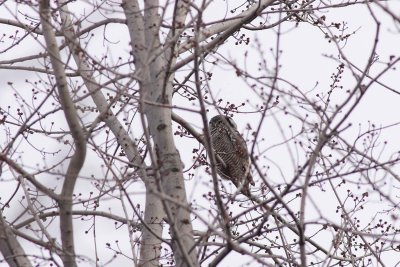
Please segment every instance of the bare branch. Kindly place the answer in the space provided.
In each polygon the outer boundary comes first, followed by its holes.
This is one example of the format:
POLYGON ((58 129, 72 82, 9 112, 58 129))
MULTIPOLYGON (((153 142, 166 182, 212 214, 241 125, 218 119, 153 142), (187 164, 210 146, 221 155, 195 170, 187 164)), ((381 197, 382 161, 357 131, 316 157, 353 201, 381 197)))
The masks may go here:
POLYGON ((49 1, 42 1, 40 4, 40 15, 46 44, 54 71, 60 100, 71 134, 74 140, 75 152, 70 161, 64 181, 59 201, 60 209, 60 223, 61 237, 64 251, 63 260, 65 266, 76 266, 73 224, 72 219, 72 196, 78 176, 84 162, 86 154, 86 137, 78 119, 77 111, 69 94, 65 73, 51 23, 51 19, 49 1))

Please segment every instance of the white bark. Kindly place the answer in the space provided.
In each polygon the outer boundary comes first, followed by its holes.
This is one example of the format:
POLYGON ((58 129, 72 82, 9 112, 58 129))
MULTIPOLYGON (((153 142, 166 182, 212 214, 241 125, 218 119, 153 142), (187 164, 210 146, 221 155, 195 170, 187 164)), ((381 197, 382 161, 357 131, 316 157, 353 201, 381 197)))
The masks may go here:
POLYGON ((62 260, 65 266, 72 267, 77 266, 76 262, 72 213, 72 196, 79 173, 83 165, 86 155, 86 137, 78 119, 77 111, 69 94, 65 71, 58 48, 53 27, 51 21, 49 1, 40 1, 40 14, 46 46, 50 57, 55 76, 60 102, 74 142, 75 151, 69 163, 65 176, 61 194, 58 200, 60 215, 60 228, 63 250, 62 260))
MULTIPOLYGON (((176 60, 173 52, 176 48, 176 44, 169 44, 169 50, 164 52, 159 39, 159 31, 160 19, 158 13, 158 1, 145 1, 144 17, 140 13, 137 1, 124 1, 124 9, 126 16, 137 70, 142 78, 140 82, 141 96, 141 110, 146 115, 151 137, 154 143, 154 147, 151 152, 153 168, 156 172, 156 182, 158 186, 157 190, 175 199, 181 206, 162 200, 162 204, 166 213, 171 229, 173 249, 177 266, 198 266, 197 256, 190 217, 190 213, 184 208, 188 206, 183 176, 181 160, 173 139, 171 114, 172 94, 172 84, 173 74, 169 75, 169 68, 176 60), (153 105, 149 103, 154 103, 162 105, 153 105)), ((176 4, 176 25, 183 22, 187 13, 185 3, 179 0, 176 4)), ((159 199, 154 198, 150 200, 154 206, 162 206, 159 199)), ((141 254, 148 258, 148 253, 141 254)), ((168 34, 171 36, 176 34, 168 34)))
MULTIPOLYGON (((82 51, 72 23, 68 9, 65 1, 63 1, 64 4, 61 9, 61 17, 63 24, 63 31, 70 51, 78 51, 77 53, 73 53, 73 57, 77 65, 86 86, 91 94, 91 96, 101 114, 101 118, 111 130, 117 139, 119 144, 126 154, 129 160, 138 171, 141 178, 146 185, 146 197, 145 212, 143 220, 141 248, 139 265, 157 266, 160 256, 161 250, 162 222, 164 214, 159 198, 150 193, 155 189, 155 183, 153 177, 148 177, 145 170, 147 168, 140 156, 137 146, 117 118, 110 109, 106 99, 100 89, 100 87, 93 77, 93 71, 83 57, 78 53, 82 51)), ((137 33, 143 33, 143 29, 138 29, 137 33)))
POLYGON ((32 266, 25 252, 14 234, 3 218, 2 212, 0 215, 0 250, 6 262, 8 263, 10 267, 30 267, 32 266))

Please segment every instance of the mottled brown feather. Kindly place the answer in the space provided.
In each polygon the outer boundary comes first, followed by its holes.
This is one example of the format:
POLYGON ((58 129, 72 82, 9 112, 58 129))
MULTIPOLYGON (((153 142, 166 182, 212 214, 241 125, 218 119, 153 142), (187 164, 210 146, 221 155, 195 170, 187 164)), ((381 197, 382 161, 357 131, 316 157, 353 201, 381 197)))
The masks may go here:
POLYGON ((224 179, 229 180, 237 187, 241 187, 243 183, 242 191, 246 194, 249 194, 249 184, 255 185, 253 179, 250 173, 250 158, 247 150, 247 146, 245 141, 236 128, 236 126, 231 118, 221 115, 217 115, 210 120, 211 141, 215 152, 223 160, 224 164, 218 164, 217 166, 219 175, 224 179))

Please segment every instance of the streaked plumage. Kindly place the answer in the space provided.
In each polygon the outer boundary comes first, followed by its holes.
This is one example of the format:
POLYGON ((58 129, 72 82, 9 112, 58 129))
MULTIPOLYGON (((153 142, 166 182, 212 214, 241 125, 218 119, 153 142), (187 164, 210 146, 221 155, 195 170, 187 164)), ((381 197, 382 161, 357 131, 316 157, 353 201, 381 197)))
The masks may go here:
POLYGON ((211 135, 211 140, 215 153, 223 160, 224 164, 219 163, 217 166, 219 175, 224 179, 230 180, 237 188, 242 187, 242 191, 245 195, 249 195, 249 184, 255 185, 250 172, 250 167, 251 163, 247 148, 246 142, 237 130, 236 125, 232 118, 222 115, 217 115, 211 119, 209 123, 211 135))

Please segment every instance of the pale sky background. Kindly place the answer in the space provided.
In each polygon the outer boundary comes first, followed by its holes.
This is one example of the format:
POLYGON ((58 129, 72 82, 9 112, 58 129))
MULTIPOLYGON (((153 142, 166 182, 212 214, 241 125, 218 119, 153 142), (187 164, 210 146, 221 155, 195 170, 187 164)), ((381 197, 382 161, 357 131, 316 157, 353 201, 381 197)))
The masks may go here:
MULTIPOLYGON (((299 87, 304 92, 314 89, 315 94, 329 91, 330 75, 336 71, 337 63, 324 55, 331 55, 337 58, 337 49, 333 43, 329 44, 323 37, 323 33, 314 27, 302 23, 295 29, 292 22, 285 22, 282 26, 280 45, 282 51, 280 76, 299 87)), ((365 6, 357 6, 327 11, 327 22, 333 21, 338 22, 347 21, 348 33, 358 31, 348 39, 342 50, 348 59, 362 70, 365 66, 374 41, 375 27, 365 6)), ((374 85, 369 90, 361 103, 352 114, 348 121, 354 124, 347 132, 348 140, 353 140, 358 133, 359 128, 366 130, 370 121, 379 127, 399 122, 400 107, 399 102, 400 96, 378 85, 374 85)), ((217 66, 212 68, 213 76, 210 85, 212 91, 227 100, 236 103, 245 102, 249 97, 253 103, 259 101, 247 90, 240 90, 247 87, 231 70, 230 66, 217 66)), ((115 61, 120 55, 124 57, 129 51, 126 26, 119 24, 108 26, 105 32, 108 39, 119 42, 111 46, 109 51, 103 42, 103 29, 97 30, 90 45, 90 53, 99 57, 106 52, 115 61)), ((400 40, 399 25, 395 25, 391 19, 378 8, 373 8, 381 23, 381 34, 379 38, 378 52, 379 60, 386 61, 390 55, 399 55, 400 40)), ((99 219, 96 221, 97 243, 103 265, 113 253, 104 247, 106 242, 114 244, 114 240, 119 240, 119 244, 127 254, 131 255, 125 225, 116 231, 112 221, 99 219)), ((19 88, 21 94, 28 94, 30 89, 23 80, 38 80, 36 74, 18 71, 9 71, 0 69, 0 107, 5 108, 16 103, 7 82, 12 81, 15 88, 19 88)), ((217 51, 242 67, 244 60, 244 51, 249 50, 246 66, 250 69, 256 69, 260 54, 250 48, 256 44, 251 41, 249 47, 226 44, 217 51)), ((195 178, 187 183, 188 198, 206 207, 210 204, 198 196, 211 189, 210 178, 200 169, 195 178)), ((257 32, 244 31, 252 40, 256 36, 263 48, 267 61, 267 65, 271 68, 275 65, 269 48, 275 49, 276 41, 276 28, 257 32)), ((75 224, 77 251, 93 259, 93 237, 91 233, 84 235, 85 230, 90 230, 91 222, 75 224)), ((271 165, 271 161, 280 164, 288 180, 292 179, 293 170, 286 151, 281 147, 268 149, 266 164, 271 165)), ((261 147, 268 148, 283 141, 275 122, 269 116, 261 133, 266 138, 261 147)), ((383 157, 384 159, 399 149, 398 138, 400 134, 400 125, 381 132, 381 140, 387 140, 388 144, 383 157)), ((37 42, 30 42, 0 55, 0 61, 26 55, 35 54, 42 50, 37 42)), ((320 196, 320 189, 314 188, 309 190, 314 202, 326 198, 320 204, 325 216, 330 217, 329 211, 335 210, 336 201, 330 202, 326 193, 320 196)), ((191 166, 192 150, 197 144, 181 142, 177 138, 177 145, 186 167, 191 166)), ((259 114, 239 114, 234 117, 240 132, 244 132, 247 121, 255 127, 259 119, 259 114)), ((379 80, 400 92, 400 70, 386 72, 379 80)), ((88 157, 82 174, 87 175, 94 174, 100 178, 103 172, 98 165, 98 160, 88 157)), ((219 266, 241 266, 247 261, 242 255, 230 256, 219 266)), ((201 117, 187 112, 178 112, 181 116, 189 120, 201 131, 201 117)), ((11 2, 0 7, 0 17, 15 19, 9 13, 15 11, 11 2)), ((14 191, 14 186, 0 186, 0 194, 2 203, 14 191)), ((269 176, 272 183, 277 184, 285 183, 278 171, 272 167, 269 176)), ((206 14, 206 18, 216 16, 219 20, 225 3, 221 3, 206 14)), ((6 214, 11 217, 21 211, 17 196, 13 201, 12 210, 6 210, 6 214)), ((346 73, 341 83, 346 88, 353 88, 355 79, 346 73)), ((362 214, 367 217, 382 209, 381 203, 377 202, 362 214)), ((119 256, 110 266, 126 266, 131 261, 119 256)), ((309 203, 307 221, 318 217, 318 211, 309 203)), ((288 121, 281 116, 279 122, 285 130, 290 123, 294 128, 299 127, 298 122, 288 121)), ((105 210, 111 208, 113 212, 122 214, 121 207, 106 203, 101 207, 105 210)), ((73 5, 75 14, 80 14, 88 7, 80 2, 73 5)), ((23 157, 30 159, 27 165, 34 166, 36 162, 43 164, 41 158, 32 158, 28 152, 23 157)), ((87 183, 81 182, 76 191, 81 193, 88 198, 87 183)), ((385 66, 376 62, 370 70, 371 77, 385 66)), ((47 140, 42 146, 54 146, 53 151, 66 148, 56 142, 49 144, 47 140)), ((398 254, 384 259, 389 266, 398 261, 398 254)), ((400 1, 391 1, 392 10, 400 10, 400 1)), ((143 185, 134 198, 138 203, 142 199, 143 185)), ((340 101, 343 92, 334 92, 333 101, 340 101)), ((63 157, 60 153, 57 157, 47 159, 49 165, 63 157)), ((177 97, 174 104, 187 104, 177 97)), ((52 232, 57 233, 58 223, 54 223, 52 232)), ((0 132, 0 141, 3 146, 4 133, 0 132)), ((253 111, 250 105, 240 111, 253 111)), ((216 110, 210 110, 209 117, 217 114, 216 110)), ((1 34, 8 29, 2 25, 1 34)), ((196 229, 205 227, 194 223, 196 229)), ((41 143, 41 139, 31 139, 41 143)), ((135 138, 141 135, 135 132, 135 138)), ((374 200, 378 196, 371 194, 374 200)), ((335 213, 331 218, 337 218, 335 213)))

